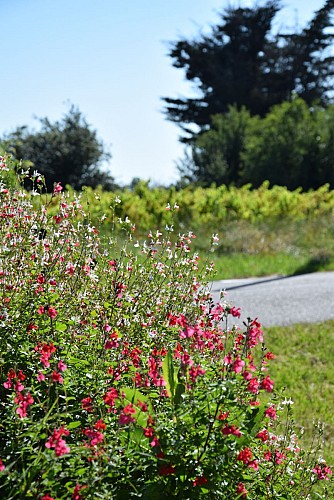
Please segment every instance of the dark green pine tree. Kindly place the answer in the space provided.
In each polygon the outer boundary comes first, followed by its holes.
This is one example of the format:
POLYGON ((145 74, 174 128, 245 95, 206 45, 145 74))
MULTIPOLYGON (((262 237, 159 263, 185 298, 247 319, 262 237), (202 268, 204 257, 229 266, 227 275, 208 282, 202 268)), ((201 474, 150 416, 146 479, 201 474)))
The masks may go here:
POLYGON ((310 105, 315 99, 322 103, 329 102, 330 81, 334 74, 333 57, 327 52, 332 42, 332 35, 325 30, 331 25, 331 17, 334 6, 334 0, 327 0, 323 8, 318 11, 306 28, 291 34, 272 34, 272 22, 281 8, 280 0, 270 0, 262 6, 257 5, 252 8, 228 8, 221 15, 221 23, 213 27, 210 35, 201 35, 198 39, 190 40, 182 39, 173 43, 169 54, 175 67, 185 70, 186 78, 194 84, 198 92, 198 98, 175 98, 165 97, 165 112, 168 119, 179 124, 187 135, 181 139, 186 142, 196 137, 197 133, 210 128, 211 115, 226 113, 231 105, 236 105, 239 110, 243 105, 254 115, 264 116, 273 105, 289 100, 294 93, 298 94, 310 105))

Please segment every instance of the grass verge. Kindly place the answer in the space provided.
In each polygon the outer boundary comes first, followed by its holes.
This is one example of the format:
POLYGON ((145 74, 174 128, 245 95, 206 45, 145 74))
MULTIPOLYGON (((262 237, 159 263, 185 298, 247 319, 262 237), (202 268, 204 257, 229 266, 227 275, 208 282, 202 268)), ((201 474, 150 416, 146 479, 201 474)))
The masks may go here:
POLYGON ((295 421, 298 427, 305 430, 301 443, 306 447, 312 446, 313 422, 321 421, 324 425, 324 457, 329 463, 334 464, 334 414, 333 410, 334 390, 334 366, 333 361, 334 321, 330 320, 319 324, 298 324, 286 327, 272 327, 265 330, 266 346, 278 356, 271 366, 271 372, 277 388, 284 387, 287 399, 291 397, 294 402, 293 408, 295 421))

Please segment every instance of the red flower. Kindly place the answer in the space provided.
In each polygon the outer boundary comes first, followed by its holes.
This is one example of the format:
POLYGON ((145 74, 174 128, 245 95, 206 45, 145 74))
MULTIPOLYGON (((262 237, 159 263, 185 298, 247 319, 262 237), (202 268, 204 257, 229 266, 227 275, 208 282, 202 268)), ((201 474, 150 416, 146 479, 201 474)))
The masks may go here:
POLYGON ((2 460, 0 458, 0 472, 4 470, 5 470, 5 465, 4 465, 2 460))
POLYGON ((148 428, 143 428, 143 432, 144 436, 149 438, 153 437, 154 433, 154 429, 151 427, 146 427, 148 428))
POLYGON ((237 460, 241 461, 246 465, 247 465, 251 462, 252 458, 252 451, 250 450, 251 449, 247 447, 240 451, 236 458, 237 460))
POLYGON ((86 437, 87 436, 90 440, 90 446, 95 446, 99 443, 102 443, 104 438, 104 435, 100 432, 97 430, 91 429, 87 429, 83 431, 86 437))
POLYGON ((230 313, 233 317, 237 317, 240 318, 241 312, 240 313, 241 309, 239 308, 235 308, 237 307, 233 306, 230 311, 230 313))
POLYGON ((164 476, 172 474, 176 473, 175 472, 175 467, 173 465, 169 464, 170 465, 162 465, 159 470, 159 475, 163 475, 164 476))
POLYGON ((87 397, 81 400, 81 405, 82 409, 88 412, 92 412, 93 408, 92 401, 91 397, 87 397))
POLYGON ((237 493, 238 495, 242 495, 242 498, 247 498, 247 494, 248 492, 245 487, 245 485, 241 482, 239 482, 237 489, 237 493))
POLYGON ((263 431, 258 432, 258 435, 257 433, 256 438, 260 439, 264 442, 268 441, 269 439, 269 432, 265 429, 261 430, 263 431))
POLYGON ((55 370, 54 370, 52 374, 52 381, 55 382, 59 382, 57 383, 63 384, 63 379, 60 373, 55 370))
POLYGON ((194 487, 202 485, 207 483, 208 481, 205 476, 198 476, 198 478, 197 476, 193 482, 193 485, 194 487))
POLYGON ((107 393, 103 396, 103 399, 106 405, 113 407, 115 406, 115 401, 118 397, 118 393, 116 389, 112 388, 110 388, 107 393))
POLYGON ((131 403, 125 407, 122 411, 120 415, 119 420, 120 425, 126 425, 131 423, 135 423, 136 419, 135 418, 130 415, 132 415, 136 413, 136 409, 131 403))
POLYGON ((224 428, 223 428, 221 432, 225 435, 232 435, 230 434, 237 436, 237 437, 241 437, 242 434, 240 430, 235 427, 234 425, 230 425, 226 424, 224 428))
POLYGON ((82 495, 81 497, 80 491, 85 488, 87 488, 87 486, 82 486, 78 484, 76 484, 76 485, 73 492, 72 497, 73 500, 82 500, 82 495))
POLYGON ((94 428, 98 430, 106 430, 106 425, 102 419, 100 419, 94 424, 94 428))
POLYGON ((221 409, 220 412, 218 416, 217 417, 218 420, 222 420, 222 421, 227 419, 229 415, 229 412, 228 411, 223 413, 221 409))

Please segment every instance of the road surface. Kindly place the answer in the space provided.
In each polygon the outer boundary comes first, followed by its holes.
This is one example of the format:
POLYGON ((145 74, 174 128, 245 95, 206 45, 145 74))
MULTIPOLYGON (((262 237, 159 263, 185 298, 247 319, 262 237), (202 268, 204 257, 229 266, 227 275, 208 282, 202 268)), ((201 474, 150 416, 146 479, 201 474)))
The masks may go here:
POLYGON ((217 281, 212 284, 212 294, 215 301, 219 300, 220 290, 226 290, 224 301, 241 308, 242 315, 240 319, 235 318, 235 323, 241 326, 243 321, 249 317, 253 318, 257 317, 263 326, 286 325, 303 322, 314 323, 334 318, 334 272, 323 272, 292 276, 274 276, 263 278, 256 278, 238 279, 217 281))

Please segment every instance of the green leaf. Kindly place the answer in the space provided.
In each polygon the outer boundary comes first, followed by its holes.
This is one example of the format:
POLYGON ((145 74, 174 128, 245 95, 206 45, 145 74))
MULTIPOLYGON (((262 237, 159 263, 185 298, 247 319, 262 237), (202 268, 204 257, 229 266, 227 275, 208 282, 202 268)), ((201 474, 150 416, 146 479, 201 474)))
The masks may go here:
POLYGON ((162 366, 163 376, 166 383, 166 389, 174 404, 175 389, 177 382, 177 376, 174 369, 173 358, 173 357, 170 350, 168 350, 168 352, 162 364, 162 366))
POLYGON ((63 323, 57 322, 55 327, 57 331, 63 332, 67 330, 67 325, 63 323))
POLYGON ((70 422, 67 426, 67 429, 74 429, 80 426, 81 425, 81 421, 74 421, 70 422))
POLYGON ((174 403, 176 407, 177 406, 180 404, 182 396, 185 392, 185 385, 181 383, 178 383, 176 387, 174 399, 174 403))

